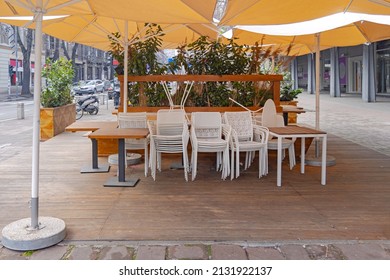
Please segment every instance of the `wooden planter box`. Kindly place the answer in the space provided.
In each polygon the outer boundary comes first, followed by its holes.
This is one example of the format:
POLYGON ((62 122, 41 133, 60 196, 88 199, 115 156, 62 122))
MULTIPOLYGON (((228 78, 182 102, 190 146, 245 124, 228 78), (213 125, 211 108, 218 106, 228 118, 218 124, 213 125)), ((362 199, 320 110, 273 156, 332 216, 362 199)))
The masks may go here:
MULTIPOLYGON (((297 119, 298 115, 297 113, 289 113, 288 116, 288 123, 291 124, 295 124, 297 123, 297 119)), ((298 102, 297 100, 293 100, 291 101, 280 101, 280 104, 281 106, 286 105, 293 106, 297 107, 298 102)))
POLYGON ((53 108, 40 108, 40 139, 45 140, 49 139, 65 131, 65 128, 71 124, 76 121, 76 108, 75 104, 69 104, 64 106, 53 108))

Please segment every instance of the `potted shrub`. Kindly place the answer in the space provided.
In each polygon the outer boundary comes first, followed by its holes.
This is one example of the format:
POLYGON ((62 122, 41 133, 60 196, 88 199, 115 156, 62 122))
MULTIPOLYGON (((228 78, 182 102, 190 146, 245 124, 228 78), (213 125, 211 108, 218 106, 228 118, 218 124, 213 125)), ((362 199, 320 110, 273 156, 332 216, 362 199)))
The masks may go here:
POLYGON ((301 92, 302 94, 303 90, 301 89, 292 89, 292 85, 290 83, 283 86, 280 91, 280 100, 281 102, 284 101, 289 105, 296 105, 297 103, 296 99, 301 92), (295 102, 292 102, 293 101, 295 102))
POLYGON ((45 140, 51 138, 64 131, 67 126, 74 122, 76 117, 75 107, 71 93, 71 88, 73 80, 74 74, 72 63, 64 58, 60 58, 59 60, 53 61, 48 59, 42 71, 42 76, 46 79, 47 87, 42 91, 41 96, 40 129, 41 140, 45 140))
MULTIPOLYGON (((280 104, 283 105, 297 106, 298 102, 296 99, 297 99, 299 94, 303 92, 303 90, 299 88, 297 89, 292 89, 292 82, 290 81, 283 81, 280 91, 280 104)), ((288 116, 288 123, 297 123, 297 113, 289 113, 288 116)))

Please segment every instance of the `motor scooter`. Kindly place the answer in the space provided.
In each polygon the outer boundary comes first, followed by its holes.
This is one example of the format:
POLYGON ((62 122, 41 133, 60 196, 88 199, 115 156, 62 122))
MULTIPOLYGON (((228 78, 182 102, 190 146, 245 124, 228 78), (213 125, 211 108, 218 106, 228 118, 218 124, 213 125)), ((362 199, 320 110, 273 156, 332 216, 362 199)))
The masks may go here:
POLYGON ((92 115, 96 115, 98 113, 99 109, 99 100, 97 96, 93 95, 88 95, 90 96, 83 97, 76 101, 76 118, 77 120, 81 118, 84 114, 84 113, 88 113, 92 115))

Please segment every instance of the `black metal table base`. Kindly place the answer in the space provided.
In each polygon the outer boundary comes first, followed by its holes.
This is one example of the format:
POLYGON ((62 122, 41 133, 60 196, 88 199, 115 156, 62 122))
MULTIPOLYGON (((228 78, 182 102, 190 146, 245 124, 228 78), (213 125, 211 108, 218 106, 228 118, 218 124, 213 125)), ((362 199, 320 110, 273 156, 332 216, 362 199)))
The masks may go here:
POLYGON ((96 168, 91 167, 93 166, 85 166, 81 169, 80 173, 105 173, 109 172, 110 168, 110 166, 108 165, 103 165, 96 168))
POLYGON ((104 183, 104 187, 135 187, 139 180, 140 179, 128 179, 124 181, 123 182, 119 181, 117 177, 113 177, 109 179, 104 183))

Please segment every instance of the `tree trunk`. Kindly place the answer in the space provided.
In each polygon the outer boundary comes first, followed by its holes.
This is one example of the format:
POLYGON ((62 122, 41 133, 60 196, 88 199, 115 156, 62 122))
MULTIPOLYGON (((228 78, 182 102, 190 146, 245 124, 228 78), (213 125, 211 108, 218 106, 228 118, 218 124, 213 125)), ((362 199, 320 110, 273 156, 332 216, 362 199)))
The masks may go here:
MULTIPOLYGON (((31 96, 30 85, 30 76, 31 72, 30 67, 30 60, 32 44, 33 36, 33 30, 31 29, 27 29, 26 42, 26 47, 23 43, 20 37, 20 32, 17 32, 17 37, 18 43, 22 51, 23 57, 23 71, 22 86, 21 95, 24 96, 31 96)), ((17 28, 19 27, 14 27, 17 28)))
POLYGON ((66 46, 65 41, 62 41, 62 48, 64 52, 64 54, 67 59, 72 61, 72 64, 74 71, 75 74, 73 80, 75 83, 78 79, 77 75, 75 75, 79 72, 77 72, 75 60, 76 60, 77 49, 79 45, 78 43, 74 43, 73 47, 72 48, 72 52, 70 57, 67 47, 66 49, 66 46))
POLYGON ((54 41, 55 39, 55 48, 53 56, 53 61, 55 61, 59 59, 59 43, 60 45, 59 39, 55 38, 54 41))

